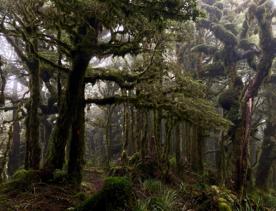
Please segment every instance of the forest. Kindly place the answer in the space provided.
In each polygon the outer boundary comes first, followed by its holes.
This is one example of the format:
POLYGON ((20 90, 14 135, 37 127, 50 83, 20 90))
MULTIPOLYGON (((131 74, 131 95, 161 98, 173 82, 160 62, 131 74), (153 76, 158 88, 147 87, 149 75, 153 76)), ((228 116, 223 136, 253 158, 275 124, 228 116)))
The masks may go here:
POLYGON ((276 0, 0 0, 0 211, 174 211, 276 211, 276 61, 276 0))

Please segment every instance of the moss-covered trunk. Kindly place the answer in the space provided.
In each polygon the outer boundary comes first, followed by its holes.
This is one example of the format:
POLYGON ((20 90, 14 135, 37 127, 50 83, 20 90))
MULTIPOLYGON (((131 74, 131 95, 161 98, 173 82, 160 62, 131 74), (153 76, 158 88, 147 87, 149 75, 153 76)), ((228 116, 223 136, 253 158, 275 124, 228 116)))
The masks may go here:
POLYGON ((85 117, 84 104, 83 106, 84 100, 84 83, 83 85, 79 90, 80 99, 77 103, 76 107, 77 115, 73 121, 72 123, 71 136, 70 147, 69 151, 68 172, 69 177, 70 177, 75 184, 80 184, 82 177, 82 169, 84 162, 85 137, 84 135, 85 129, 85 117))
POLYGON ((26 121, 26 147, 25 168, 30 169, 28 168, 35 169, 39 169, 40 165, 40 160, 41 152, 39 138, 39 128, 40 122, 38 114, 38 110, 40 103, 40 67, 39 60, 34 57, 29 59, 28 66, 30 73, 29 85, 30 89, 30 101, 28 107, 28 115, 26 121))
MULTIPOLYGON (((14 122, 13 123, 13 128, 12 141, 9 153, 8 166, 7 172, 9 176, 13 175, 15 171, 19 168, 20 164, 20 142, 21 144, 20 135, 20 126, 18 118, 18 113, 16 109, 13 110, 12 118, 14 122)), ((17 83, 15 80, 13 90, 13 97, 15 101, 18 100, 17 91, 17 83)))
POLYGON ((264 132, 264 138, 263 147, 259 162, 256 173, 256 185, 258 188, 265 189, 267 188, 267 184, 271 168, 274 160, 275 160, 276 156, 275 149, 276 145, 275 144, 275 140, 273 137, 275 134, 276 128, 276 124, 272 125, 269 121, 264 132))
MULTIPOLYGON (((82 112, 78 113, 85 107, 79 108, 83 102, 83 88, 85 72, 89 63, 91 56, 84 51, 84 52, 80 50, 75 53, 75 57, 73 58, 72 71, 69 76, 66 89, 65 94, 62 101, 58 119, 55 127, 51 135, 47 157, 44 167, 49 170, 60 169, 62 168, 64 163, 65 157, 65 148, 67 141, 70 136, 70 132, 74 122, 74 130, 80 126, 75 124, 81 123, 81 118, 82 112)), ((71 137, 74 138, 81 138, 81 136, 71 137)), ((73 140, 77 142, 80 140, 73 140)), ((82 140, 79 141, 82 142, 82 140)))

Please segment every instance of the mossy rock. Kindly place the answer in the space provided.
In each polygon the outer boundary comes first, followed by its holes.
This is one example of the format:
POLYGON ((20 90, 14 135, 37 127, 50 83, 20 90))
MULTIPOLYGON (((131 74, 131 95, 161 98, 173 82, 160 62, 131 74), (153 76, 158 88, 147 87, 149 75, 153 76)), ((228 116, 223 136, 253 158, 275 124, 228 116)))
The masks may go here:
POLYGON ((130 181, 126 178, 124 177, 110 177, 106 179, 104 184, 103 189, 75 209, 75 211, 115 211, 132 210, 133 204, 134 206, 132 191, 132 185, 130 181))
POLYGON ((219 198, 218 201, 218 207, 219 211, 232 211, 232 209, 230 205, 228 203, 224 198, 219 198))

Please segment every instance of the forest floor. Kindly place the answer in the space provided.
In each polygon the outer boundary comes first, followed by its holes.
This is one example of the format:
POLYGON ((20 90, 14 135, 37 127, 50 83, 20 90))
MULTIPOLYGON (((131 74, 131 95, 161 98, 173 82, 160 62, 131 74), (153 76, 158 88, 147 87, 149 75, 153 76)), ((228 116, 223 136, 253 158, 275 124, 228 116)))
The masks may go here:
POLYGON ((103 172, 95 169, 84 170, 84 182, 82 183, 81 190, 76 190, 71 186, 60 181, 52 184, 40 182, 35 182, 27 185, 31 187, 20 184, 16 184, 16 187, 12 188, 8 187, 14 185, 8 183, 0 186, 0 211, 62 211, 67 210, 74 207, 85 199, 85 196, 89 196, 100 190, 103 184, 104 178, 103 172))
MULTIPOLYGON (((173 175, 170 180, 162 181, 157 178, 153 178, 133 183, 132 189, 135 194, 137 205, 136 211, 145 211, 158 210, 169 211, 173 210, 178 211, 193 211, 202 210, 219 211, 223 210, 230 211, 257 210, 272 211, 276 211, 276 196, 270 196, 266 201, 266 208, 263 206, 265 201, 261 201, 257 193, 253 198, 248 198, 245 204, 246 209, 241 209, 237 203, 237 196, 228 189, 214 185, 207 184, 211 182, 198 175, 187 172, 184 178, 181 180, 173 175)), ((94 168, 88 168, 84 170, 82 186, 80 190, 77 190, 63 181, 63 177, 61 173, 56 174, 54 183, 46 183, 39 181, 30 179, 28 175, 27 171, 16 177, 12 181, 5 183, 0 186, 0 211, 53 211, 74 210, 75 207, 83 202, 89 197, 102 190, 106 176, 105 171, 94 168), (16 179, 24 177, 24 181, 16 179)))

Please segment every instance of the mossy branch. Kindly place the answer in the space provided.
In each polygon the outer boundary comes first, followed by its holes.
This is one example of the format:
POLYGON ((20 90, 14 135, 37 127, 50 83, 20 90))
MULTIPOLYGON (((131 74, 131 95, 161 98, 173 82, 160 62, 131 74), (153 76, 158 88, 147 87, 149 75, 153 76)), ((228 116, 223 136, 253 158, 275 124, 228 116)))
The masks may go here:
POLYGON ((94 68, 85 78, 85 83, 90 83, 94 84, 99 80, 112 81, 118 84, 121 88, 128 89, 133 89, 136 84, 141 80, 141 76, 143 75, 143 71, 142 73, 133 73, 119 70, 115 69, 98 68, 94 68))
POLYGON ((214 55, 217 51, 218 49, 216 47, 209 45, 205 44, 201 44, 199 45, 198 45, 192 48, 191 50, 194 52, 201 52, 207 55, 214 55))

